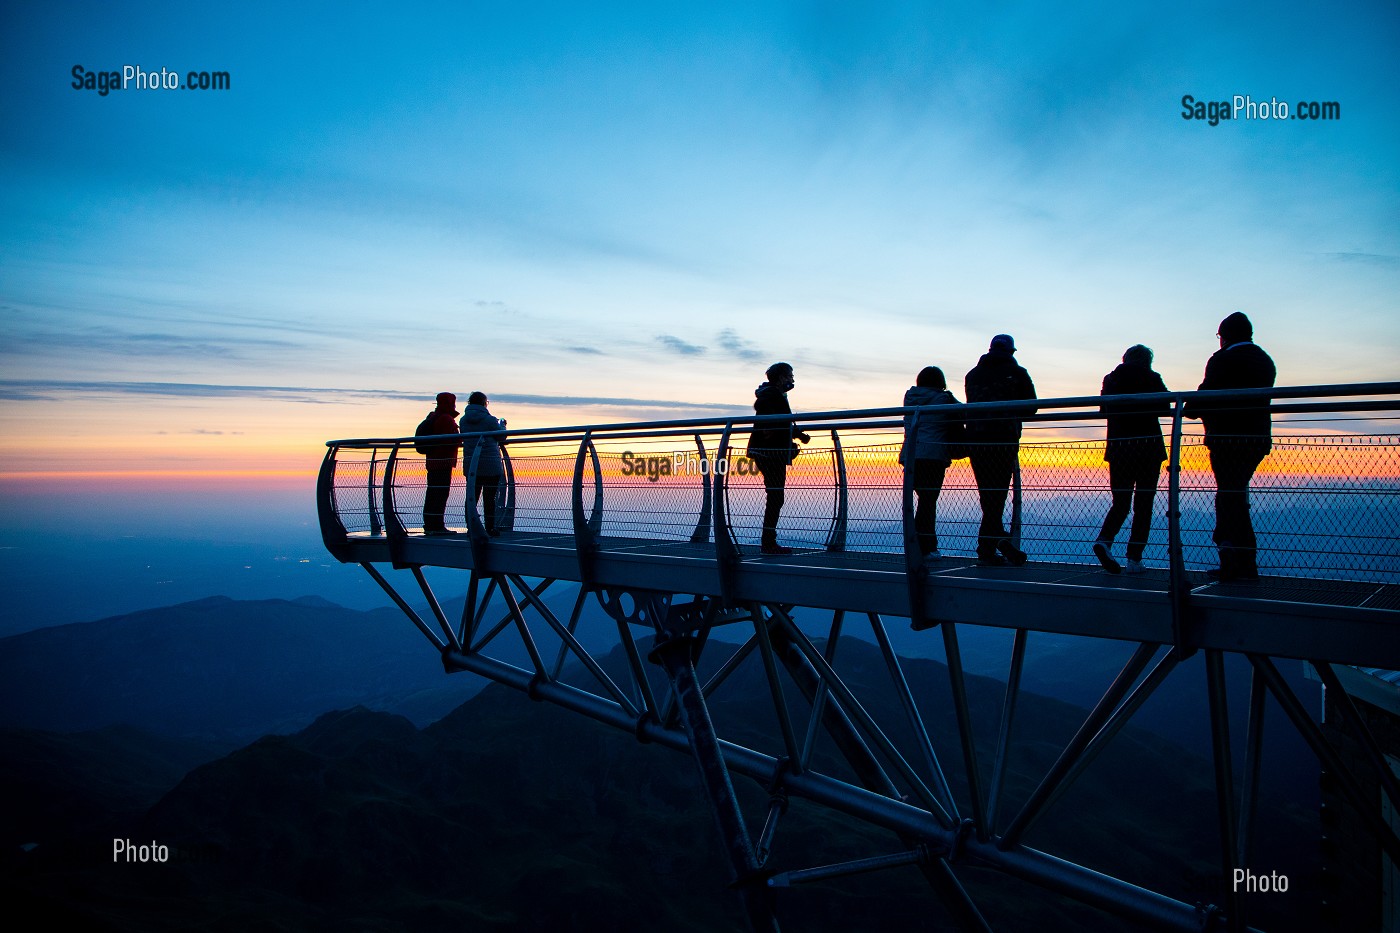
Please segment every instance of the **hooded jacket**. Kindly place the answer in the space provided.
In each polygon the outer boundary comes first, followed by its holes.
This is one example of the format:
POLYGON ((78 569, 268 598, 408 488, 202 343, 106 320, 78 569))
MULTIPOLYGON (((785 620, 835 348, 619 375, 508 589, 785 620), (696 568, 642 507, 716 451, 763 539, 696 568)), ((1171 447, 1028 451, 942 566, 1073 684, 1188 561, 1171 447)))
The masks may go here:
MULTIPOLYGON (((1159 417, 1171 415, 1170 402, 1163 401, 1149 404, 1105 403, 1100 408, 1106 414, 1107 432, 1104 459, 1109 462, 1121 456, 1155 456, 1158 463, 1167 458, 1159 417)), ((1160 376, 1147 365, 1124 362, 1104 377, 1101 394, 1105 396, 1165 392, 1169 391, 1160 376)))
MULTIPOLYGON (((793 440, 793 427, 791 421, 780 421, 757 425, 750 435, 746 452, 751 459, 790 462, 795 455, 793 440)), ((765 381, 756 388, 754 405, 755 415, 792 414, 785 391, 781 387, 765 381)))
MULTIPOLYGON (((450 470, 456 467, 458 446, 457 441, 450 441, 430 446, 431 452, 426 455, 425 467, 429 470, 450 470)), ((428 416, 431 421, 431 433, 437 435, 452 435, 458 433, 457 425, 453 417, 454 411, 435 408, 428 416)))
MULTIPOLYGON (((479 477, 503 476, 503 466, 499 440, 493 437, 474 437, 464 439, 462 448, 464 472, 470 472, 472 456, 479 443, 482 447, 476 472, 479 477)), ((505 424, 491 414, 485 405, 469 404, 465 408, 460 420, 461 433, 487 432, 503 430, 505 424)))
MULTIPOLYGON (((915 428, 915 413, 909 413, 904 416, 904 440, 899 459, 899 463, 908 463, 911 450, 914 459, 952 460, 949 445, 948 418, 958 417, 955 412, 940 413, 930 412, 919 412, 915 428), (914 436, 909 432, 914 428, 914 436)), ((948 389, 939 389, 915 385, 906 391, 903 401, 904 407, 914 407, 938 405, 961 405, 948 389)))

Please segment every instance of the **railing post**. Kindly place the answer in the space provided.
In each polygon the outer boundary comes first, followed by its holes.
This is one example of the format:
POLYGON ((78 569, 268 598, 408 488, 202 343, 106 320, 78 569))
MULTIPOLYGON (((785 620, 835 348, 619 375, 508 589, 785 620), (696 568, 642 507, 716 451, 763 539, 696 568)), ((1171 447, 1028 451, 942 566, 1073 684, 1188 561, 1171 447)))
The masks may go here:
POLYGON ((707 467, 707 455, 701 434, 695 433, 694 438, 699 458, 702 482, 702 501, 696 526, 690 538, 692 544, 708 543, 711 521, 713 469, 707 467))
MULTIPOLYGON (((318 473, 317 488, 317 503, 318 521, 324 545, 330 553, 343 563, 351 561, 347 530, 339 517, 334 494, 334 480, 338 448, 332 444, 328 449, 318 473)), ((369 501, 373 502, 372 494, 369 501)))
POLYGON ((498 503, 496 522, 496 529, 504 531, 513 531, 516 506, 516 486, 513 463, 506 444, 502 441, 500 445, 500 451, 503 459, 504 487, 501 491, 502 501, 498 503))
POLYGON ((391 559, 396 567, 405 566, 402 562, 403 548, 408 534, 398 515, 396 504, 395 486, 398 458, 401 445, 397 442, 391 450, 386 464, 382 490, 385 532, 389 547, 391 559))
POLYGON ((1168 549, 1169 567, 1168 594, 1170 603, 1174 650, 1180 660, 1195 652, 1184 647, 1186 618, 1190 588, 1186 575, 1181 527, 1181 511, 1180 494, 1183 430, 1185 399, 1179 396, 1173 405, 1171 444, 1168 465, 1168 549))
POLYGON ((733 421, 726 422, 717 451, 713 481, 713 519, 716 560, 719 576, 721 593, 727 606, 733 606, 733 569, 740 559, 739 549, 728 520, 727 493, 729 478, 729 444, 733 429, 733 421))
POLYGON ((571 487, 572 517, 576 551, 582 583, 589 584, 593 581, 593 557, 599 546, 603 506, 602 495, 601 466, 592 438, 592 431, 587 431, 581 440, 576 458, 571 487), (583 500, 583 476, 586 460, 591 460, 594 476, 594 498, 591 516, 585 512, 583 500))
POLYGON ((378 447, 372 447, 368 474, 366 491, 369 507, 371 530, 371 534, 377 536, 382 533, 383 528, 379 512, 376 493, 375 474, 378 447))
POLYGON ((1017 442, 1015 453, 1015 463, 1012 478, 1012 504, 1009 534, 1010 539, 1016 548, 1025 551, 1022 542, 1022 515, 1023 497, 1022 476, 1019 457, 1020 447, 1017 442))
POLYGON ((915 525, 914 483, 916 475, 916 439, 921 412, 914 410, 910 424, 906 428, 901 458, 902 474, 901 518, 911 625, 916 631, 928 627, 925 617, 923 590, 925 579, 924 560, 915 525))
POLYGON ((847 532, 849 503, 848 498, 848 479, 844 453, 837 430, 833 428, 830 433, 833 441, 833 455, 836 483, 833 524, 825 545, 828 551, 840 552, 845 551, 847 532))
POLYGON ((841 438, 832 427, 832 448, 833 470, 836 476, 836 513, 832 518, 832 531, 826 535, 826 551, 846 551, 846 526, 850 511, 850 488, 846 476, 846 451, 841 450, 841 438))

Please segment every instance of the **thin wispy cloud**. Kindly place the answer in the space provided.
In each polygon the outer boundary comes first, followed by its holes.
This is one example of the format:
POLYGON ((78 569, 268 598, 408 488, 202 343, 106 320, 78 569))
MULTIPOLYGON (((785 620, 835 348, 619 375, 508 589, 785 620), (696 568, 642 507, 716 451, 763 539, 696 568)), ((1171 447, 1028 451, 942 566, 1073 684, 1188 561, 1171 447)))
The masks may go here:
MULTIPOLYGON (((431 399, 434 393, 380 389, 206 384, 192 383, 51 380, 0 380, 0 401, 59 401, 74 398, 117 398, 137 396, 155 396, 173 398, 261 399, 310 404, 329 404, 391 400, 420 402, 431 399)), ((747 407, 728 403, 622 397, 492 393, 494 401, 507 404, 559 407, 609 407, 708 412, 742 412, 747 407)))
POLYGON ((1323 258, 1341 262, 1385 266, 1393 266, 1400 265, 1400 256, 1354 251, 1346 252, 1331 252, 1321 254, 1323 258))
POLYGON ((727 328, 720 331, 716 338, 717 345, 728 354, 742 360, 750 362, 756 362, 765 358, 765 352, 754 343, 739 336, 733 328, 727 328))
POLYGON ((695 345, 673 335, 667 334, 656 335, 656 341, 666 348, 677 354, 685 356, 694 356, 703 354, 707 349, 703 346, 695 345))

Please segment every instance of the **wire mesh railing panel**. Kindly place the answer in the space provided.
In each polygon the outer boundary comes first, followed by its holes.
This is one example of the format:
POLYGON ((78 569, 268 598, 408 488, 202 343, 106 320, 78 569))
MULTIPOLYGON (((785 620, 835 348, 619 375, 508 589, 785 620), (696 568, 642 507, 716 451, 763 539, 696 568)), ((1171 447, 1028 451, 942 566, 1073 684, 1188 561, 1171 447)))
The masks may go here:
POLYGON ((510 456, 514 482, 514 531, 542 534, 573 534, 572 503, 575 453, 524 445, 511 447, 510 456))
MULTIPOLYGON (((1239 460, 1252 448, 1260 454, 1248 484, 1248 515, 1257 543, 1259 568, 1265 575, 1400 584, 1400 439, 1394 416, 1366 402, 1350 413, 1333 404, 1329 415, 1276 416, 1267 454, 1258 438, 1235 441, 1215 433, 1208 448, 1198 422, 1188 421, 1180 440, 1178 525, 1184 570, 1201 571, 1218 565, 1216 538, 1220 458, 1239 460)), ((716 463, 720 428, 694 429, 662 423, 611 431, 593 445, 579 435, 509 443, 514 508, 513 531, 572 535, 576 495, 592 531, 605 538, 712 545, 718 514, 714 497, 724 495, 723 514, 734 540, 747 549, 760 542, 768 494, 759 461, 747 456, 748 433, 733 429, 725 463, 716 463)), ((795 424, 813 437, 786 466, 778 535, 787 546, 898 556, 905 550, 904 467, 898 462, 904 433, 885 413, 795 424)), ((1109 464, 1104 461, 1104 416, 1098 412, 1056 412, 1048 418, 1029 422, 1016 450, 1019 490, 1009 489, 1003 521, 1032 561, 1096 565, 1092 550, 1112 501, 1109 464)), ((394 442, 376 440, 336 449, 331 492, 335 514, 351 535, 380 534, 382 487, 394 442)), ((970 459, 960 458, 947 465, 937 503, 937 547, 945 556, 970 557, 976 549, 983 502, 970 459)), ((393 497, 397 520, 412 534, 423 528, 428 479, 425 460, 405 441, 394 456, 393 497)), ((1149 570, 1168 568, 1170 467, 1161 464, 1142 559, 1149 570)), ((469 501, 459 462, 448 496, 447 525, 465 531, 469 501)), ((1131 515, 1117 534, 1115 553, 1121 556, 1132 524, 1131 515)))
MULTIPOLYGON (((605 537, 641 539, 662 542, 690 542, 705 517, 705 486, 714 469, 712 447, 705 457, 691 438, 678 437, 599 445, 597 452, 603 495, 600 534, 605 537)), ((593 477, 590 458, 584 483, 584 499, 586 507, 590 506, 593 477)), ((703 540, 711 540, 707 532, 703 540)))
POLYGON ((383 471, 388 455, 387 451, 376 448, 361 450, 342 450, 337 452, 332 490, 337 515, 348 533, 354 535, 382 534, 382 519, 381 510, 383 471))

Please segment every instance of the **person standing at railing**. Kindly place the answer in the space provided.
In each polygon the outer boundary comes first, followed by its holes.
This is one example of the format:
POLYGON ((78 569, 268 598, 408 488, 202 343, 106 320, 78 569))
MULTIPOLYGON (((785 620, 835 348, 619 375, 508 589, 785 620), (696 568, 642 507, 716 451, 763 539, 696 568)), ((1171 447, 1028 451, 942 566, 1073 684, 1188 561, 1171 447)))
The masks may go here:
MULTIPOLYGON (((1145 405, 1131 403, 1103 404, 1102 409, 1106 416, 1106 440, 1104 458, 1108 463, 1112 502, 1092 551, 1105 569, 1116 574, 1123 569, 1111 555, 1112 543, 1131 510, 1133 517, 1126 553, 1126 569, 1129 574, 1145 573, 1142 558, 1149 535, 1161 464, 1167 457, 1159 418, 1171 414, 1170 403, 1164 401, 1145 405)), ((1104 377, 1101 394, 1105 396, 1146 393, 1164 393, 1168 391, 1160 375, 1152 369, 1153 353, 1147 346, 1135 345, 1123 353, 1122 363, 1104 377)))
MULTIPOLYGON (((504 471, 499 439, 494 437, 483 436, 463 439, 463 471, 469 478, 473 456, 479 445, 481 451, 477 461, 475 484, 466 506, 470 526, 470 514, 478 500, 483 502, 484 526, 488 535, 494 537, 500 534, 495 525, 497 488, 504 471)), ((506 429, 506 420, 494 417, 488 410, 489 400, 485 393, 476 390, 468 396, 468 403, 461 417, 459 430, 464 434, 500 431, 506 429)))
MULTIPOLYGON (((971 466, 978 485, 982 515, 977 548, 978 563, 986 566, 1023 565, 1028 556, 1012 543, 1002 520, 1013 474, 1017 470, 1022 421, 1018 415, 977 416, 966 424, 971 466)), ((999 334, 991 340, 989 350, 965 377, 966 398, 969 403, 1003 401, 1034 400, 1036 395, 1033 383, 1027 371, 1016 363, 1013 356, 1016 351, 1011 335, 999 334)))
MULTIPOLYGON (((1258 466, 1271 449, 1271 420, 1268 398, 1245 401, 1196 401, 1187 406, 1185 414, 1202 420, 1211 466, 1217 484, 1215 529, 1213 537, 1219 551, 1219 566, 1207 574, 1221 581, 1258 578, 1257 543, 1250 514, 1249 485, 1258 466)), ((1252 324, 1246 315, 1237 311, 1224 318, 1217 331, 1220 349, 1209 358, 1200 390, 1215 390, 1274 387, 1277 369, 1270 356, 1253 342, 1252 324)))
MULTIPOLYGON (((423 533, 430 535, 450 534, 444 521, 459 444, 455 440, 443 443, 417 444, 416 449, 425 456, 425 468, 427 481, 423 510, 423 533)), ((458 413, 455 408, 456 397, 454 393, 442 392, 436 396, 436 406, 421 423, 417 432, 420 436, 452 435, 458 433, 455 418, 458 413)))
MULTIPOLYGON (((793 440, 796 436, 804 445, 811 439, 807 433, 794 431, 793 423, 789 420, 758 424, 750 436, 747 449, 748 457, 755 462, 763 478, 765 489, 765 506, 760 545, 761 553, 772 555, 791 554, 793 549, 777 544, 777 526, 781 509, 784 503, 787 467, 796 457, 798 449, 793 440)), ((755 391, 754 408, 756 415, 792 414, 786 393, 796 386, 792 365, 779 361, 766 370, 767 381, 759 385, 755 391)))
MULTIPOLYGON (((905 434, 899 460, 906 470, 913 470, 913 487, 917 500, 914 522, 920 553, 927 558, 940 558, 936 528, 936 514, 937 502, 952 455, 949 419, 954 413, 919 412, 917 418, 911 412, 904 416, 905 434)), ((961 404, 947 388, 944 374, 940 367, 927 366, 918 373, 915 384, 906 391, 903 401, 904 407, 914 407, 961 404)))

